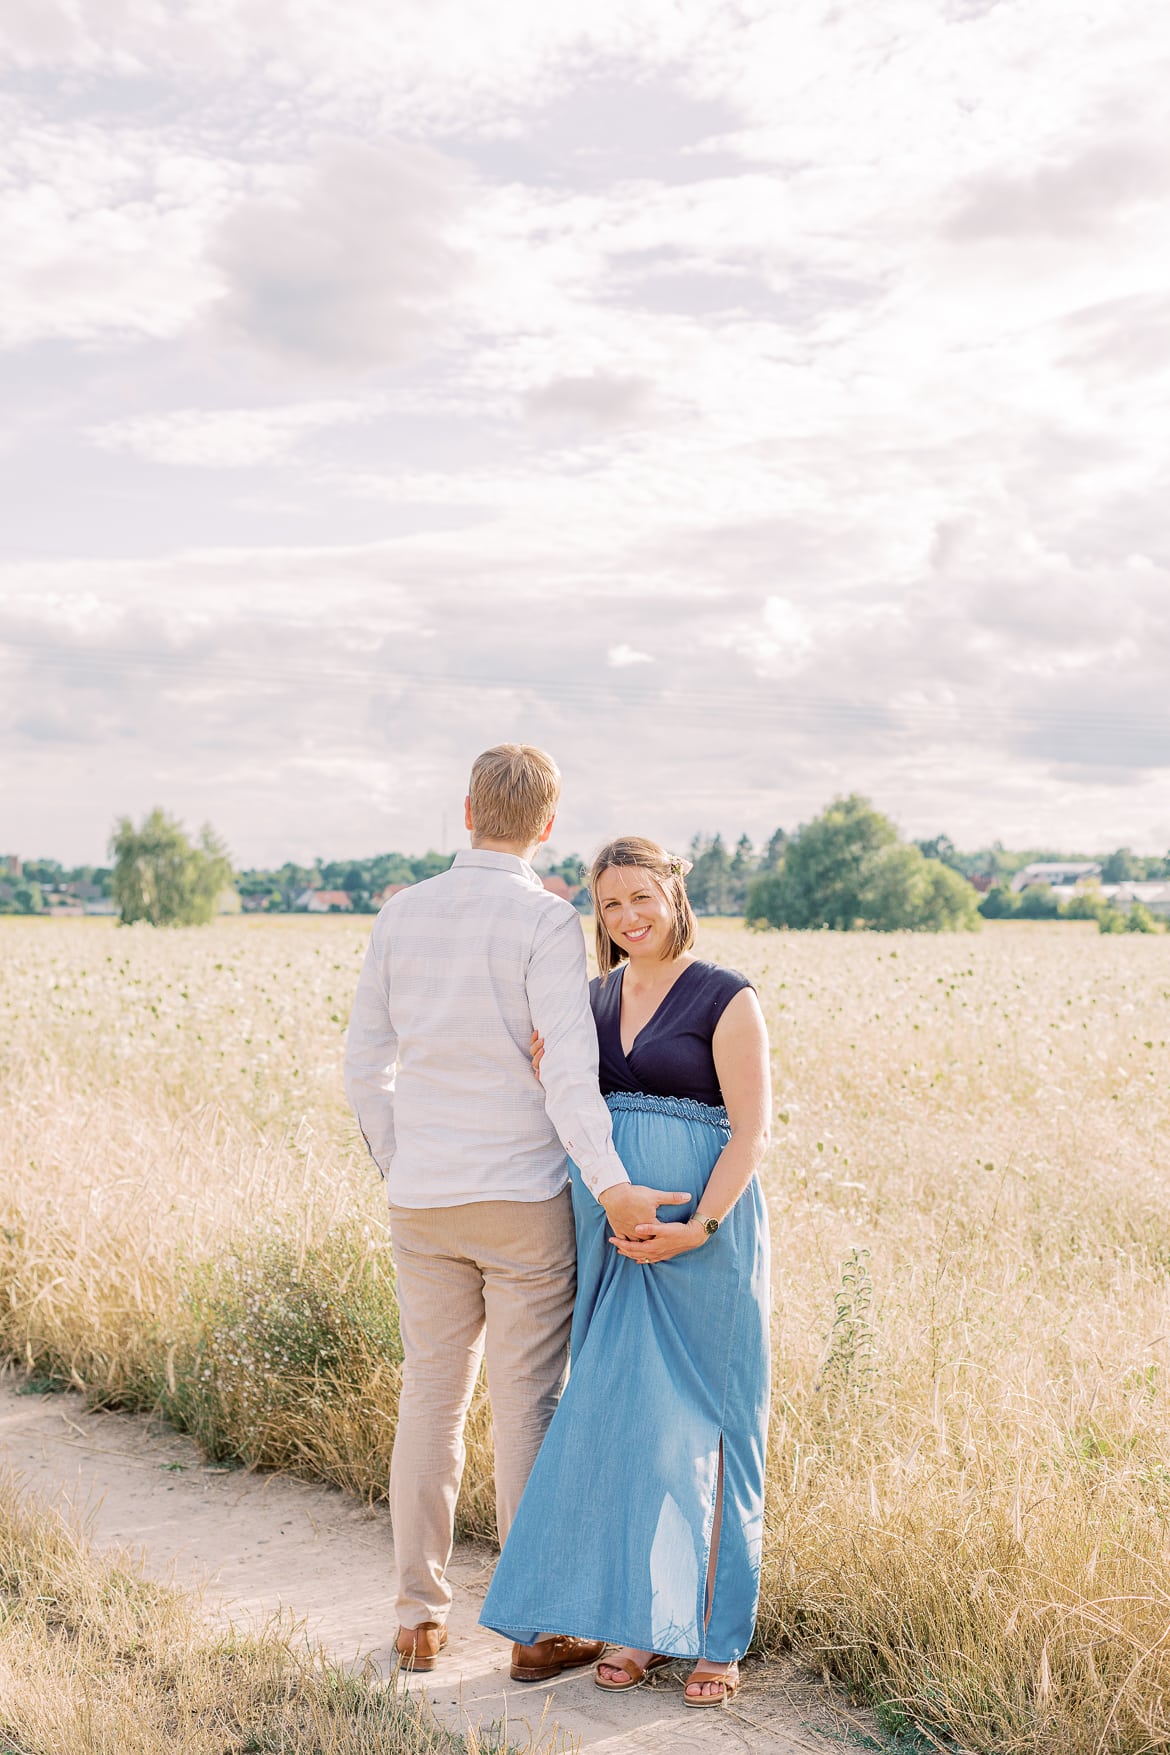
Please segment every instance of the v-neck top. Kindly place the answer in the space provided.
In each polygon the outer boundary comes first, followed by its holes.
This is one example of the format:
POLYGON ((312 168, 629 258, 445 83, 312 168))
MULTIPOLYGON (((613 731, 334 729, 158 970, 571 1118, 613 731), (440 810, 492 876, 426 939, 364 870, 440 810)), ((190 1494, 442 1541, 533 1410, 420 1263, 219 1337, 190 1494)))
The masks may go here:
POLYGON ((633 1041, 628 1055, 622 1050, 620 1020, 621 994, 626 962, 613 971, 604 985, 597 977, 590 983, 590 998, 599 1042, 599 1077, 602 1094, 629 1092, 687 1098, 715 1107, 724 1105, 711 1047, 714 1031, 729 1001, 739 992, 754 985, 740 972, 697 960, 687 965, 633 1041))

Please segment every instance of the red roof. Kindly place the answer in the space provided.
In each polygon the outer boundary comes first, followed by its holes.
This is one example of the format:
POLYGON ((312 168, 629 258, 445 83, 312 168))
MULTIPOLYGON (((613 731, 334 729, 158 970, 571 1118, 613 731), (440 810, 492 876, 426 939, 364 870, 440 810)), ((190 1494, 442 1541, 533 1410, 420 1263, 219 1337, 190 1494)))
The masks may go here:
POLYGON ((393 883, 386 885, 383 889, 374 899, 382 904, 398 893, 412 886, 408 883, 393 883))
POLYGON ((570 900, 576 893, 577 886, 569 886, 561 876, 549 874, 542 878, 543 887, 552 893, 566 900, 570 900))

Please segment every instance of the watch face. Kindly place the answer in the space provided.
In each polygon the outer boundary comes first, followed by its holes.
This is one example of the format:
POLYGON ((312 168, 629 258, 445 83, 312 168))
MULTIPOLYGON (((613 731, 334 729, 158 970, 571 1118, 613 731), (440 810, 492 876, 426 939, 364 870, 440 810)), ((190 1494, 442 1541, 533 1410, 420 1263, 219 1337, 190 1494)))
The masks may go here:
POLYGON ((719 1220, 711 1218, 704 1219, 704 1227, 708 1235, 714 1235, 717 1231, 719 1227, 719 1220))

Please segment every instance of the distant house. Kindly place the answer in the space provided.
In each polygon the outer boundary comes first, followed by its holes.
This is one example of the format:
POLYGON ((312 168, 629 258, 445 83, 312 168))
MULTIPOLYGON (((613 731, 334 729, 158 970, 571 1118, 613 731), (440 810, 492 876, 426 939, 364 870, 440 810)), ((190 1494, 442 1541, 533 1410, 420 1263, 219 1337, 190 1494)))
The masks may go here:
POLYGON ((408 888, 413 886, 408 883, 392 883, 385 886, 381 891, 374 894, 372 900, 375 907, 379 908, 393 896, 408 888))
MULTIPOLYGON (((347 891, 341 890, 335 891, 315 890, 306 892, 308 899, 304 903, 305 910, 310 913, 321 914, 336 911, 352 911, 353 905, 352 897, 347 891)), ((301 905, 300 898, 297 906, 301 905)))
POLYGON ((22 862, 20 856, 15 854, 0 855, 0 872, 9 877, 19 880, 23 874, 22 862))
POLYGON ((86 916, 115 916, 118 912, 117 904, 111 899, 100 894, 83 900, 83 910, 86 916))
POLYGON ((1026 865, 1011 878, 1010 889, 1018 893, 1034 886, 1048 885, 1056 889, 1066 889, 1071 893, 1077 885, 1086 881, 1100 878, 1102 869, 1100 862, 1039 862, 1026 865))
POLYGON ((1170 881, 1129 881, 1116 885, 1100 885, 1100 893, 1115 907, 1126 913, 1135 904, 1142 904, 1153 914, 1170 918, 1170 881))
POLYGON ((542 877, 542 882, 545 889, 561 898, 566 900, 580 912, 591 912, 591 899, 588 886, 583 884, 573 885, 558 875, 550 874, 542 877))
POLYGON ((85 904, 76 898, 63 892, 51 892, 42 894, 47 912, 54 917, 83 916, 86 911, 85 904))

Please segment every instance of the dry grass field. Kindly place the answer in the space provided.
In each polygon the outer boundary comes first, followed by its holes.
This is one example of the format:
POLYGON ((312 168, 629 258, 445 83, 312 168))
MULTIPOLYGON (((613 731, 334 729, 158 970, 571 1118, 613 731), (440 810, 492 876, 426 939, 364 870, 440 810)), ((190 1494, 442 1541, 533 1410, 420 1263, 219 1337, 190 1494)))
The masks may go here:
POLYGON ((404 1689, 380 1686, 374 1676, 349 1674, 308 1646, 287 1620, 250 1634, 211 1626, 202 1616, 196 1599, 144 1578, 132 1556, 95 1553, 74 1525, 19 1496, 18 1483, 0 1475, 0 1753, 6 1755, 260 1755, 524 1755, 499 1732, 450 1734, 404 1689))
MULTIPOLYGON (((756 979, 773 1035, 777 1120, 766 1176, 775 1238, 774 1423, 760 1639, 767 1649, 785 1642, 877 1703, 889 1731, 912 1724, 994 1755, 1100 1755, 1170 1748, 1170 935, 1107 937, 1073 926, 1008 926, 957 937, 748 934, 735 925, 706 926, 699 951, 756 979)), ((343 1030, 369 923, 292 919, 159 934, 95 922, 0 922, 0 1347, 40 1377, 79 1384, 98 1402, 163 1409, 214 1453, 321 1476, 367 1496, 384 1491, 395 1413, 398 1335, 380 1187, 346 1113, 339 1077, 343 1030)), ((490 1454, 480 1408, 463 1499, 465 1528, 490 1526, 490 1454)))

